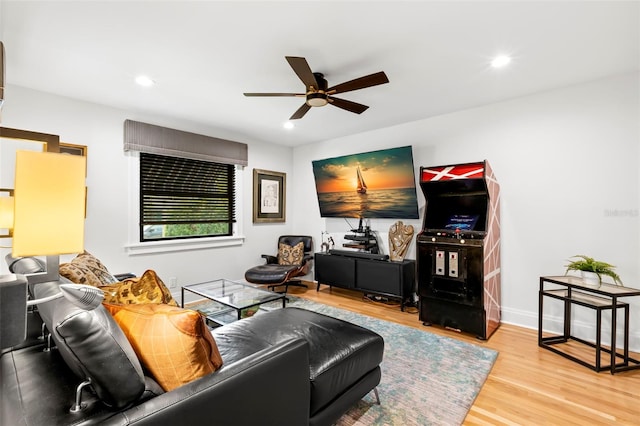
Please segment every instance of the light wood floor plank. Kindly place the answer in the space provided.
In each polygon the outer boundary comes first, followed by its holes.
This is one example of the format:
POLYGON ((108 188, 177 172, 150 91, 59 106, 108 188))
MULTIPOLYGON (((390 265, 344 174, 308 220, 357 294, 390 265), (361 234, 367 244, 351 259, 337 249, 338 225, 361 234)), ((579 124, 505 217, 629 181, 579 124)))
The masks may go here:
MULTIPOLYGON (((309 289, 293 287, 288 290, 290 294, 333 306, 457 339, 496 350, 499 356, 487 380, 465 420, 464 425, 640 425, 640 370, 621 372, 612 376, 609 372, 598 373, 537 346, 537 331, 504 323, 488 341, 481 341, 472 336, 436 327, 425 327, 420 322, 415 308, 410 312, 401 312, 399 305, 368 301, 364 299, 362 293, 340 289, 331 289, 323 284, 317 293, 315 283, 308 282, 309 289)), ((632 354, 633 358, 640 359, 640 355, 632 354)), ((593 362, 586 353, 584 358, 593 362)))

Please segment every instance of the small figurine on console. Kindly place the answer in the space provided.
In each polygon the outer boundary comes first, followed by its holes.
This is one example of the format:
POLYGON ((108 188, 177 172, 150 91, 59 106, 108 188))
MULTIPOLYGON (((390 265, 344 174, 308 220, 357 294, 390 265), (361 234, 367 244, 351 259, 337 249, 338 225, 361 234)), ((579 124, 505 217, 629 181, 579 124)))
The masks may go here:
POLYGON ((390 260, 395 261, 403 261, 410 245, 414 233, 414 229, 412 225, 404 225, 402 221, 398 221, 389 228, 389 252, 390 260))
POLYGON ((323 241, 321 245, 321 252, 326 253, 328 253, 330 249, 334 249, 335 243, 332 237, 328 232, 324 231, 322 233, 322 237, 323 241), (325 234, 328 235, 327 241, 324 241, 324 238, 325 234))

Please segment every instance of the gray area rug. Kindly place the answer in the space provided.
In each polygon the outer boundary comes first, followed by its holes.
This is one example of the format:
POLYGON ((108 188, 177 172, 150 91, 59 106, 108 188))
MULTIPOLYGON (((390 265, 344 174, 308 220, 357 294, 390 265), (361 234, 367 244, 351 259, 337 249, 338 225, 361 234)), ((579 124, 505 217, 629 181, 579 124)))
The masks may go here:
POLYGON ((341 418, 337 424, 341 426, 356 425, 458 425, 462 423, 486 379, 498 355, 496 351, 417 329, 385 321, 296 297, 289 295, 290 301, 287 305, 307 309, 345 320, 372 330, 381 335, 385 342, 385 351, 382 365, 382 378, 378 388, 382 405, 376 405, 373 391, 341 418))

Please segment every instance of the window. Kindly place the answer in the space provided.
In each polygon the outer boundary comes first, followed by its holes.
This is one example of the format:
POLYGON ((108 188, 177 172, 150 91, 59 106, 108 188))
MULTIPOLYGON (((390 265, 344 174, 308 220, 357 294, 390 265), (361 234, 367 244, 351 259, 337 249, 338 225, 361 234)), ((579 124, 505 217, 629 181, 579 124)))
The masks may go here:
POLYGON ((239 222, 234 219, 237 210, 242 211, 242 168, 248 165, 248 144, 125 119, 123 146, 124 151, 130 158, 130 172, 136 187, 130 191, 131 226, 129 230, 130 241, 137 240, 127 245, 128 254, 135 255, 241 245, 244 240, 239 222))
POLYGON ((146 241, 221 236, 232 236, 235 219, 235 168, 234 164, 227 164, 146 153, 142 152, 140 156, 140 241, 146 241))

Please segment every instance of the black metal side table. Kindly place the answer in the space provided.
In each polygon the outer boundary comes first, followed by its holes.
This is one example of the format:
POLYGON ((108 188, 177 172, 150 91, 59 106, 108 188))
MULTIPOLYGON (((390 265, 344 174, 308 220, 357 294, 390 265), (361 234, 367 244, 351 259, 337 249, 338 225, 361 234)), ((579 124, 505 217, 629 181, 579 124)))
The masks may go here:
POLYGON ((540 278, 539 301, 538 330, 538 345, 597 372, 608 370, 612 373, 640 368, 640 361, 629 357, 629 304, 617 299, 623 297, 640 296, 640 289, 604 284, 598 287, 587 286, 580 278, 569 276, 544 276, 540 278), (571 316, 572 304, 596 310, 596 339, 595 343, 571 335, 571 316), (553 298, 564 302, 563 329, 563 334, 543 337, 543 302, 545 297, 553 298), (568 342, 570 340, 595 348, 595 363, 591 364, 560 349, 554 345, 568 342), (601 343, 602 313, 606 310, 611 310, 611 343, 610 348, 603 347, 601 343), (624 334, 623 353, 618 353, 616 349, 617 339, 617 313, 620 308, 624 313, 624 334), (610 354, 610 365, 601 365, 601 351, 610 354), (554 285, 554 288, 547 288, 546 284, 554 285), (616 362, 618 357, 622 362, 616 362))

